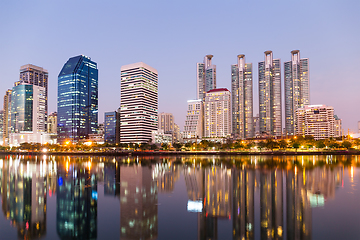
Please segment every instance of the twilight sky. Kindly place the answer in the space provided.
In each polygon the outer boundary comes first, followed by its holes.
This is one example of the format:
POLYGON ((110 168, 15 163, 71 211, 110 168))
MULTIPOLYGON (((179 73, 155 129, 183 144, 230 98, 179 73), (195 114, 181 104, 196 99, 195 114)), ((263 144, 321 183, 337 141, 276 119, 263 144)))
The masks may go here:
POLYGON ((49 113, 57 110, 57 77, 65 62, 71 57, 82 54, 90 57, 98 64, 99 74, 99 122, 103 122, 104 112, 116 110, 120 104, 120 66, 141 61, 157 69, 159 73, 159 112, 172 112, 182 132, 186 114, 187 100, 196 99, 196 62, 202 62, 205 54, 214 54, 213 64, 217 65, 217 87, 225 87, 230 89, 231 83, 230 65, 236 63, 236 56, 241 53, 245 54, 247 62, 253 62, 254 92, 254 115, 258 114, 258 78, 257 63, 264 60, 264 51, 272 49, 274 58, 280 58, 282 63, 282 85, 283 83, 283 62, 291 60, 290 50, 299 49, 301 58, 309 58, 310 66, 310 103, 333 106, 337 115, 342 119, 344 129, 357 130, 357 123, 360 119, 360 75, 355 70, 360 68, 360 1, 354 0, 343 1, 335 0, 272 0, 245 0, 184 0, 180 1, 168 0, 104 0, 76 0, 47 1, 34 0, 30 1, 0 1, 0 104, 3 105, 3 96, 6 90, 13 87, 13 83, 18 80, 20 66, 31 63, 49 70, 49 113))

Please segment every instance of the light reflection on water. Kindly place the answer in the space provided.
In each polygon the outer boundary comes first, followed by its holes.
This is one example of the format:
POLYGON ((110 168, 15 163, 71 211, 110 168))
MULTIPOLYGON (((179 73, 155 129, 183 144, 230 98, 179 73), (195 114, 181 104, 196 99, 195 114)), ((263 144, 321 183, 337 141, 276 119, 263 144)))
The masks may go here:
MULTIPOLYGON (((343 235, 342 230, 328 224, 324 226, 325 213, 315 209, 322 209, 328 213, 334 213, 331 218, 352 222, 360 221, 360 210, 355 203, 360 194, 357 189, 359 178, 359 170, 358 156, 182 156, 160 157, 73 157, 45 156, 12 156, 0 157, 0 183, 2 211, 0 234, 8 239, 171 239, 316 239, 320 236, 329 235, 326 239, 343 235), (345 204, 352 201, 355 205, 345 204), (326 208, 330 203, 331 209, 326 208)), ((359 239, 359 229, 347 224, 347 239, 359 239)))

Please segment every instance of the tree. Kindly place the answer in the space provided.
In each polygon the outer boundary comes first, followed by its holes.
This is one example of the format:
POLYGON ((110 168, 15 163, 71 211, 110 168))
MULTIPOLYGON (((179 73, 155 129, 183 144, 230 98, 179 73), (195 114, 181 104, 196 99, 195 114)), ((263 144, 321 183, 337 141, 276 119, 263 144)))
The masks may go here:
POLYGON ((321 149, 326 147, 325 142, 324 144, 324 140, 320 139, 321 140, 317 140, 315 143, 316 148, 321 149))
POLYGON ((183 145, 184 144, 182 144, 178 142, 176 143, 174 143, 173 146, 176 150, 176 151, 180 151, 183 145))
POLYGON ((264 141, 261 141, 257 143, 257 145, 260 150, 261 151, 264 147, 265 149, 266 143, 264 141))
POLYGON ((288 143, 283 139, 278 142, 280 149, 286 149, 288 145, 288 143))
POLYGON ((342 143, 342 147, 347 148, 345 149, 350 149, 352 147, 352 143, 348 141, 343 141, 342 143))
POLYGON ((292 147, 296 149, 296 152, 299 147, 300 147, 300 143, 297 141, 296 141, 292 143, 292 147))
POLYGON ((266 144, 266 148, 271 149, 272 151, 276 148, 278 147, 278 143, 276 142, 271 138, 269 138, 268 140, 267 138, 266 144))

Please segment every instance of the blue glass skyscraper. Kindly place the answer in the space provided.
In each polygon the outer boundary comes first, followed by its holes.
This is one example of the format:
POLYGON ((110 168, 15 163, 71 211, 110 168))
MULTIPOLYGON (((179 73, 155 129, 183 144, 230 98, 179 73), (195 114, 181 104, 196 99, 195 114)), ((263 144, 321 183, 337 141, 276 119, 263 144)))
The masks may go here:
POLYGON ((97 64, 89 59, 91 58, 82 55, 71 58, 66 62, 59 74, 58 79, 58 105, 57 109, 58 115, 57 121, 58 129, 58 142, 61 143, 68 140, 76 142, 82 139, 86 139, 89 134, 96 133, 98 122, 98 73, 97 64))

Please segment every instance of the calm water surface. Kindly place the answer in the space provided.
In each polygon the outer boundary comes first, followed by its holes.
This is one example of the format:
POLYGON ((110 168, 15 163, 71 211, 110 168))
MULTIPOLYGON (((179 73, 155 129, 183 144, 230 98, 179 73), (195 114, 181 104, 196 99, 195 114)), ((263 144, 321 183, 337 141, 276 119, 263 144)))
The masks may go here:
POLYGON ((177 239, 360 239, 360 193, 359 189, 360 173, 360 156, 286 156, 282 157, 248 156, 235 157, 223 156, 129 157, 69 157, 40 156, 36 157, 20 156, 0 156, 0 187, 2 215, 0 213, 0 239, 177 239))

